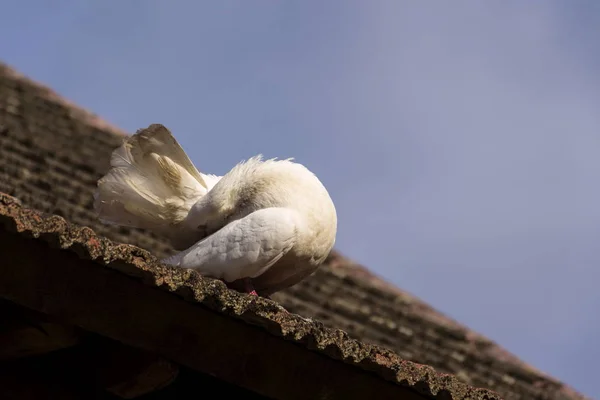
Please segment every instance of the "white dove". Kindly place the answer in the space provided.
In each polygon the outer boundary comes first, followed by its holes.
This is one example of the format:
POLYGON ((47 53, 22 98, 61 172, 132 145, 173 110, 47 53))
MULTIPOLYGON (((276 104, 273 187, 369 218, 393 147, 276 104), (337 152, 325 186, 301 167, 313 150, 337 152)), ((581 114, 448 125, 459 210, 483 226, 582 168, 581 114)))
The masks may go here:
POLYGON ((326 189, 315 175, 304 166, 289 160, 263 160, 260 155, 238 164, 222 177, 200 173, 167 128, 160 124, 152 124, 148 128, 139 130, 112 153, 109 170, 99 181, 94 196, 94 206, 101 223, 147 229, 168 237, 175 249, 181 252, 162 260, 165 264, 197 270, 200 274, 223 280, 232 287, 254 295, 258 293, 267 296, 297 283, 314 272, 326 258, 334 246, 337 229, 337 217, 334 205, 326 189))

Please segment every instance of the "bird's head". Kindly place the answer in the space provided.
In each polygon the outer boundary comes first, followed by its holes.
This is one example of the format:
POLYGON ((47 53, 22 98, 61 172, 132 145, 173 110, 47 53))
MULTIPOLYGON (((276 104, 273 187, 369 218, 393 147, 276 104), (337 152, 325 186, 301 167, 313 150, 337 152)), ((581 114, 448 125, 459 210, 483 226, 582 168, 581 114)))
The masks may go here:
POLYGON ((227 190, 211 190, 192 206, 186 218, 185 223, 189 228, 209 234, 211 232, 222 227, 226 223, 228 216, 232 214, 235 207, 235 202, 232 198, 232 194, 227 190))

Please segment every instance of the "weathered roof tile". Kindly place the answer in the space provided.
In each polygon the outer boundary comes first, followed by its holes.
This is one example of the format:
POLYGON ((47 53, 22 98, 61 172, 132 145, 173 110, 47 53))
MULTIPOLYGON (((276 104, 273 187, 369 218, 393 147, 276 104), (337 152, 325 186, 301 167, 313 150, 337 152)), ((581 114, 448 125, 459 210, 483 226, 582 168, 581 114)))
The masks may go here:
MULTIPOLYGON (((449 399, 463 399, 474 398, 499 399, 499 396, 488 390, 473 389, 452 376, 438 373, 430 367, 403 360, 393 352, 375 345, 366 344, 352 338, 343 330, 327 328, 323 324, 289 313, 274 301, 245 295, 228 289, 221 281, 203 277, 193 271, 163 265, 149 252, 131 245, 114 243, 97 235, 89 227, 79 227, 67 222, 61 217, 23 208, 14 198, 0 193, 0 230, 26 238, 34 238, 42 241, 57 249, 72 251, 83 260, 90 260, 138 280, 138 284, 150 285, 172 293, 188 302, 200 304, 217 312, 261 328, 272 334, 303 346, 310 351, 315 351, 329 357, 376 374, 384 379, 415 390, 424 395, 434 397, 443 392, 449 399)), ((4 274, 8 268, 22 268, 22 265, 4 265, 4 274)), ((3 254, 10 252, 10 248, 3 248, 3 254)), ((0 285, 0 296, 13 294, 3 293, 0 285)), ((82 264, 80 268, 90 268, 82 264)), ((5 274, 4 284, 8 284, 5 274)))

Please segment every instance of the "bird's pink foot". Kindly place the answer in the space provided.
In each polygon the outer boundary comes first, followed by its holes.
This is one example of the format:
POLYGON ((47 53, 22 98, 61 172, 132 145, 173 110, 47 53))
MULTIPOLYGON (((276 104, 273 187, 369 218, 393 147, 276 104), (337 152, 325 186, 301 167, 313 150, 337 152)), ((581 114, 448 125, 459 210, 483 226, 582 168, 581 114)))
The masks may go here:
POLYGON ((244 281, 244 285, 246 293, 247 293, 254 296, 259 296, 253 286, 250 278, 245 278, 244 281))

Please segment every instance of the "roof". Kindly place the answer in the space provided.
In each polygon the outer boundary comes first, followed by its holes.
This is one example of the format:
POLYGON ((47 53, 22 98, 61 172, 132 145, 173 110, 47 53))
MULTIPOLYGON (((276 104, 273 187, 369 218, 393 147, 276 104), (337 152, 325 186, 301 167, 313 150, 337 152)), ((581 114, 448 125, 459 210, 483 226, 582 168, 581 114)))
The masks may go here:
POLYGON ((450 399, 500 399, 489 390, 472 388, 450 375, 437 373, 433 368, 403 360, 390 350, 357 341, 344 332, 288 312, 275 301, 231 291, 221 281, 203 277, 194 271, 162 265, 151 253, 131 245, 115 244, 86 227, 77 227, 60 217, 22 208, 13 198, 0 193, 0 240, 4 266, 0 271, 0 296, 23 306, 62 318, 72 324, 129 345, 158 353, 176 362, 274 398, 324 398, 326 393, 337 398, 362 398, 376 391, 379 398, 434 398, 442 392, 450 399))
MULTIPOLYGON (((290 311, 319 321, 329 328, 339 328, 355 339, 389 348, 404 359, 430 365, 442 372, 453 374, 469 385, 493 389, 508 399, 584 399, 579 394, 566 385, 526 364, 488 339, 441 314, 420 300, 380 279, 365 268, 354 263, 334 251, 325 264, 312 277, 289 289, 274 295, 274 299, 290 311)), ((108 226, 98 223, 92 207, 92 193, 98 180, 108 169, 110 152, 121 144, 124 133, 67 102, 51 90, 20 75, 10 68, 0 64, 0 191, 16 197, 27 207, 58 215, 73 223, 91 227, 96 233, 116 242, 133 244, 161 258, 173 252, 164 238, 141 230, 108 226)))

